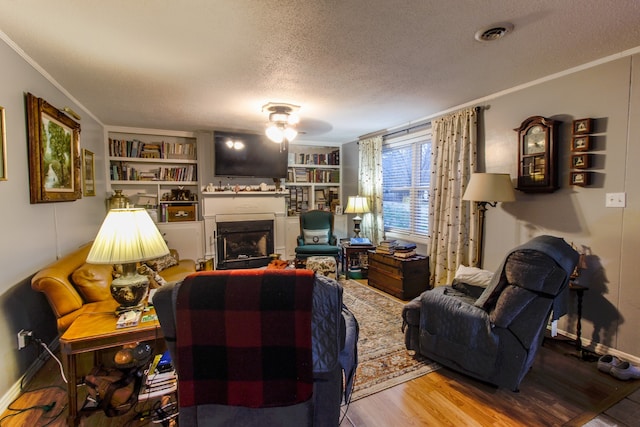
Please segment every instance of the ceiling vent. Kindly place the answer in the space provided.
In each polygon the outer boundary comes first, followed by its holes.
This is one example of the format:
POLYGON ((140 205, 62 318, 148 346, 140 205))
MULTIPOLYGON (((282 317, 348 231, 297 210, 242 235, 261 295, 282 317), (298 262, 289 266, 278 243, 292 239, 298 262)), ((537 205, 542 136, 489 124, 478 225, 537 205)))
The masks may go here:
POLYGON ((482 42, 489 41, 493 41, 502 38, 507 34, 513 31, 514 27, 513 24, 507 23, 498 23, 486 28, 480 30, 475 33, 475 39, 482 42))

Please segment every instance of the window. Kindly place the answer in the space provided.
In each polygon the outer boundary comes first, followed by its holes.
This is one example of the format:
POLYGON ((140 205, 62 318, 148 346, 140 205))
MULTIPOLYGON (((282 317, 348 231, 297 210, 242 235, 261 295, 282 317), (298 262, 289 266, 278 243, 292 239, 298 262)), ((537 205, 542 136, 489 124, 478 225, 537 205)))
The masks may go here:
POLYGON ((385 140, 382 152, 383 194, 383 217, 385 233, 390 233, 409 238, 426 239, 429 230, 428 220, 431 150, 431 126, 426 130, 424 129, 385 140))

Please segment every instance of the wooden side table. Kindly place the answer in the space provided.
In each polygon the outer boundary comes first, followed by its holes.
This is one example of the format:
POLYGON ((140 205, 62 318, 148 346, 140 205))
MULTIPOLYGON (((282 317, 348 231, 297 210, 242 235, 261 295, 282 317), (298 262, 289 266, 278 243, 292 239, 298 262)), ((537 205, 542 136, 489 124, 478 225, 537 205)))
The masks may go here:
MULTIPOLYGON (((79 426, 77 387, 80 381, 77 375, 77 355, 83 353, 111 348, 133 343, 158 340, 164 338, 158 320, 141 322, 138 326, 118 329, 116 327, 117 318, 114 314, 117 304, 114 300, 113 311, 107 312, 89 312, 81 314, 64 333, 60 339, 60 344, 64 367, 68 381, 67 385, 69 405, 68 426, 79 426)), ((155 314, 155 311, 151 310, 147 314, 155 314)))
POLYGON ((375 249, 375 245, 352 245, 348 243, 343 243, 342 248, 342 272, 346 274, 348 272, 348 268, 353 266, 355 258, 361 254, 368 254, 369 250, 375 249))
POLYGON ((368 284, 374 287, 384 291, 400 299, 407 300, 414 298, 429 288, 429 261, 428 257, 421 255, 416 255, 410 258, 403 259, 387 254, 377 253, 374 251, 369 251, 369 261, 368 284))

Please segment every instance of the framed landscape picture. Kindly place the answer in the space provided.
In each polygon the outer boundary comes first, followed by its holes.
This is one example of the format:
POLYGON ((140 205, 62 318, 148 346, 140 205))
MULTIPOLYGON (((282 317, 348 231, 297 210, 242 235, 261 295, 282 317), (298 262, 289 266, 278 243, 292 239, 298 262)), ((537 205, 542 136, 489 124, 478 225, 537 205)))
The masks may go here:
POLYGON ((26 96, 28 132, 30 189, 30 200, 31 204, 52 202, 73 201, 82 198, 81 180, 80 135, 80 125, 68 116, 42 99, 28 93, 26 96))

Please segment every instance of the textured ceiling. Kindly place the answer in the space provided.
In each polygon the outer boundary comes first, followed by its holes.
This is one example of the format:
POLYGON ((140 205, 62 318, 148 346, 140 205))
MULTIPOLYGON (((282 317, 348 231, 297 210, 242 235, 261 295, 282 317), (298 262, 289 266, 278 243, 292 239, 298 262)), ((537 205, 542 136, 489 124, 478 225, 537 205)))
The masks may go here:
POLYGON ((338 1, 196 0, 184 1, 152 0, 60 0, 54 1, 0 0, 0 31, 31 58, 103 124, 178 130, 227 129, 262 132, 267 116, 260 107, 271 100, 301 105, 300 139, 324 142, 349 142, 358 136, 424 118, 464 103, 607 56, 640 46, 640 1, 632 0, 491 0, 346 0, 338 1), (516 29, 505 38, 491 43, 474 41, 474 33, 479 29, 505 20, 514 24, 516 29))

